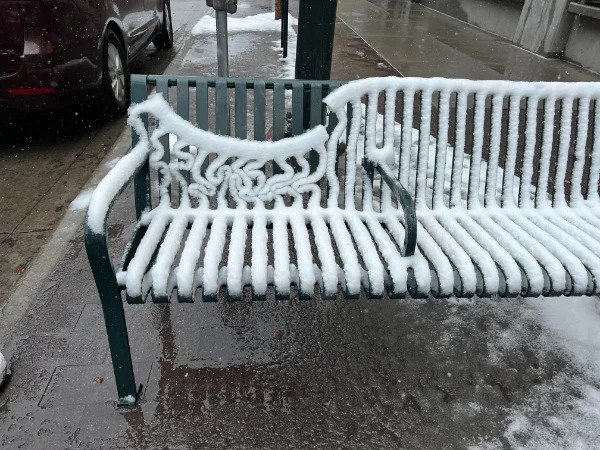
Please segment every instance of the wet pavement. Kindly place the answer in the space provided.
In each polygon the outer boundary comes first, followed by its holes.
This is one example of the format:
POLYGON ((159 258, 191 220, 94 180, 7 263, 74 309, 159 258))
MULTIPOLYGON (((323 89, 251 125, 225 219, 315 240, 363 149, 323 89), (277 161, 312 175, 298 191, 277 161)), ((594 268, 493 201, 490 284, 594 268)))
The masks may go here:
MULTIPOLYGON (((35 290, 11 340, 0 343, 11 364, 11 375, 0 391, 0 445, 4 448, 262 448, 349 447, 464 448, 474 444, 508 448, 516 442, 505 435, 513 411, 533 403, 537 406, 531 417, 542 422, 580 397, 577 380, 590 381, 566 355, 551 344, 552 339, 537 320, 534 306, 527 300, 480 299, 470 302, 409 300, 278 302, 125 305, 136 378, 144 386, 138 406, 131 410, 115 408, 116 392, 100 304, 83 247, 81 225, 83 211, 71 211, 74 233, 53 240, 57 261, 35 290), (543 388, 548 401, 537 402, 537 388, 543 388)), ((166 73, 215 73, 213 37, 189 38, 190 28, 205 10, 202 2, 171 0, 179 41, 168 62, 150 51, 141 64, 161 64, 166 73)), ((332 77, 342 79, 398 74, 387 54, 380 55, 365 42, 344 11, 353 0, 340 0, 340 20, 337 25, 332 77)), ((232 35, 232 76, 285 76, 290 69, 272 48, 277 32, 232 35)), ((116 140, 125 120, 96 123, 91 132, 72 139, 92 139, 87 170, 107 171, 106 163, 127 150, 127 134, 116 140), (109 155, 101 145, 116 143, 109 155)), ((133 227, 132 194, 129 190, 116 204, 109 231, 110 245, 115 257, 121 253, 133 227)), ((263 0, 251 4, 239 2, 242 15, 266 11, 271 1, 263 0)), ((527 443, 527 436, 517 436, 517 442, 527 443)), ((61 213, 46 220, 53 225, 61 213)), ((79 178, 82 187, 87 180, 82 173, 79 178)), ((291 12, 296 15, 296 3, 292 1, 291 12)), ((73 183, 71 198, 78 191, 73 183)))

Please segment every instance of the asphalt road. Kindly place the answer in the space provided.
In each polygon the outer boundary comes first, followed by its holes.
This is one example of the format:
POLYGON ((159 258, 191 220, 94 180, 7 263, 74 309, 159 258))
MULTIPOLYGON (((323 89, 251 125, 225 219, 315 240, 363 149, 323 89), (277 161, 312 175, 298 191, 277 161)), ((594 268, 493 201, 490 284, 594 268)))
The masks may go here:
MULTIPOLYGON (((106 113, 101 103, 95 99, 81 105, 63 110, 5 118, 0 125, 0 305, 8 298, 8 294, 25 271, 39 250, 49 238, 72 201, 111 148, 125 127, 124 117, 115 118, 106 113)), ((191 28, 209 10, 204 1, 172 0, 172 11, 175 36, 174 49, 159 52, 152 44, 131 65, 131 73, 163 73, 186 46, 191 28)), ((193 66, 188 65, 187 70, 194 70, 193 66)), ((171 69, 177 71, 177 64, 171 69)))

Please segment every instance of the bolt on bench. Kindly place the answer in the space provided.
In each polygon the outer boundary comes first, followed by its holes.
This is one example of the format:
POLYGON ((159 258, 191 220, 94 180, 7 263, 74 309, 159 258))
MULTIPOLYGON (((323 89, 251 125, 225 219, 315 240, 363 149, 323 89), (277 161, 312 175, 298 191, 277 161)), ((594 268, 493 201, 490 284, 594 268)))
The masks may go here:
POLYGON ((104 310, 120 404, 135 404, 136 392, 121 294, 123 290, 128 303, 169 302, 174 293, 180 302, 218 299, 313 298, 402 297, 589 295, 600 292, 600 104, 600 83, 539 83, 397 78, 367 79, 348 83, 292 80, 252 80, 170 76, 133 76, 129 124, 134 128, 133 147, 98 185, 90 203, 85 232, 86 248, 104 310), (107 220, 114 200, 133 181, 137 227, 119 267, 115 270, 108 255, 107 220), (175 111, 168 105, 170 90, 175 92, 175 111))

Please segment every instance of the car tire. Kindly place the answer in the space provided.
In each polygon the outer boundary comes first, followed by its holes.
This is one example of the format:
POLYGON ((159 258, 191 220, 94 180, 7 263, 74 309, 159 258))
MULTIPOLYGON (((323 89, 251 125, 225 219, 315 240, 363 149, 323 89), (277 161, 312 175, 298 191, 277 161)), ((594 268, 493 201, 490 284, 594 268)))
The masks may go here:
POLYGON ((121 41, 113 30, 107 30, 104 40, 102 66, 102 82, 103 96, 106 104, 110 112, 119 115, 123 114, 127 109, 130 103, 130 75, 126 55, 121 41))
POLYGON ((160 33, 153 39, 153 43, 157 48, 162 50, 169 49, 173 47, 173 29, 172 24, 170 2, 166 0, 163 3, 163 17, 161 29, 160 33))

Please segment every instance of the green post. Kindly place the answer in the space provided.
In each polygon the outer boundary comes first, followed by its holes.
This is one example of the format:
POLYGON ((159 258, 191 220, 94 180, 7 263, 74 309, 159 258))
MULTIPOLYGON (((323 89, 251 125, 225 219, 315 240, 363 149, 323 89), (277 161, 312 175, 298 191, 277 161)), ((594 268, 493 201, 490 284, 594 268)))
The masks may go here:
POLYGON ((299 11, 299 25, 298 30, 295 79, 321 80, 330 80, 333 43, 335 27, 337 0, 300 0, 299 11))

